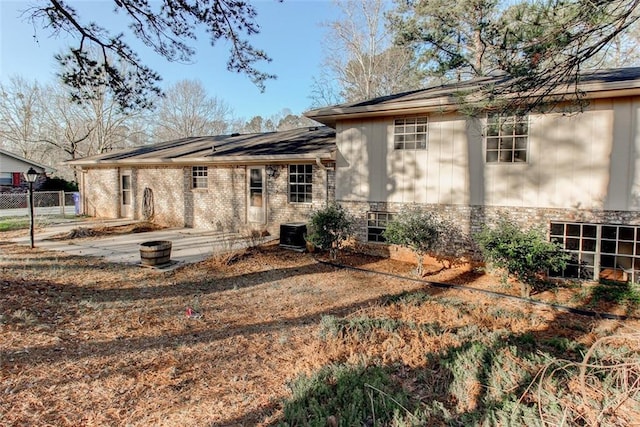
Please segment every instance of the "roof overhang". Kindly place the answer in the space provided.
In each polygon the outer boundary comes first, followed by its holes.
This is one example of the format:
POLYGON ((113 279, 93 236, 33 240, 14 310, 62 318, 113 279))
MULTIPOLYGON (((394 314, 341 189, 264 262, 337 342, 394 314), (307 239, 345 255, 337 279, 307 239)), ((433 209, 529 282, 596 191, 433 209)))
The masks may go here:
MULTIPOLYGON (((393 115, 404 115, 424 113, 448 113, 458 111, 464 106, 482 105, 483 99, 482 87, 478 86, 476 92, 463 98, 455 95, 460 92, 454 91, 446 95, 423 99, 394 101, 371 105, 339 106, 323 108, 308 111, 304 115, 325 125, 335 128, 337 121, 354 119, 371 118, 393 115)), ((635 96, 640 96, 640 80, 627 80, 612 82, 589 82, 557 88, 546 93, 542 90, 537 91, 526 94, 507 94, 502 96, 504 100, 522 98, 525 104, 527 98, 542 96, 549 102, 556 102, 566 100, 568 95, 575 95, 581 100, 635 96)))
POLYGON ((336 153, 334 149, 329 152, 310 153, 295 155, 233 156, 197 157, 186 158, 138 159, 102 160, 83 160, 83 159, 65 162, 72 166, 87 167, 132 166, 172 166, 217 165, 221 166, 236 165, 286 164, 290 163, 313 162, 319 161, 324 162, 332 162, 336 160, 336 153))
POLYGON ((10 157, 20 162, 22 162, 34 167, 35 169, 39 169, 46 173, 52 173, 56 171, 56 169, 46 165, 36 162, 30 160, 15 154, 9 151, 0 148, 0 153, 8 157, 10 157))

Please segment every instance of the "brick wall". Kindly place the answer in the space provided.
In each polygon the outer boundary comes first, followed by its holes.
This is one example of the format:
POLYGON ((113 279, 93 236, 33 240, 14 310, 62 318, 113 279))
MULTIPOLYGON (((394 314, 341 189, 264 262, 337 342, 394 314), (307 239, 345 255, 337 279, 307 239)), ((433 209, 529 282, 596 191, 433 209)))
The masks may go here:
POLYGON ((145 219, 145 213, 153 212, 153 221, 166 226, 185 226, 185 171, 185 167, 149 167, 132 169, 133 206, 134 218, 139 219, 145 219), (145 202, 145 188, 150 195, 145 202))
POLYGON ((208 189, 190 189, 191 169, 188 167, 189 180, 187 197, 191 197, 193 221, 192 226, 196 228, 201 228, 222 231, 238 231, 244 223, 246 204, 246 167, 228 166, 208 166, 208 189))
MULTIPOLYGON (((224 231, 268 230, 271 235, 278 235, 281 222, 306 222, 313 210, 324 207, 335 196, 335 167, 334 163, 323 167, 313 164, 313 203, 289 203, 289 182, 288 165, 273 165, 269 167, 274 173, 265 173, 267 209, 266 214, 267 224, 247 223, 247 166, 208 166, 208 188, 191 189, 191 167, 143 167, 131 169, 132 183, 132 208, 135 219, 143 219, 151 204, 153 213, 153 221, 164 226, 183 226, 224 231), (145 207, 145 189, 150 190, 151 195, 148 199, 145 207)), ((90 168, 84 175, 84 187, 82 191, 88 215, 104 218, 120 218, 120 207, 119 168, 90 168)))
POLYGON ((323 169, 314 163, 313 168, 313 184, 312 203, 289 203, 289 180, 288 165, 277 166, 277 175, 267 180, 268 211, 267 216, 269 231, 273 234, 279 234, 279 225, 283 223, 294 222, 307 222, 310 216, 313 211, 325 207, 328 201, 332 201, 335 196, 335 175, 334 164, 326 165, 323 169))
MULTIPOLYGON (((441 218, 450 220, 459 227, 462 232, 472 235, 480 231, 484 224, 491 225, 496 223, 501 218, 511 219, 524 228, 536 227, 548 232, 550 221, 581 222, 640 225, 640 212, 572 209, 528 208, 506 207, 449 205, 434 205, 426 204, 421 206, 425 209, 438 213, 441 218)), ((400 212, 404 204, 400 203, 370 202, 356 202, 340 201, 338 202, 356 218, 356 240, 363 245, 367 240, 367 228, 366 213, 370 211, 400 212)), ((380 252, 381 244, 370 244, 371 251, 380 252)))
POLYGON ((83 198, 84 214, 99 218, 119 218, 119 173, 117 168, 104 169, 98 168, 93 168, 86 171, 82 180, 82 184, 81 193, 83 198))

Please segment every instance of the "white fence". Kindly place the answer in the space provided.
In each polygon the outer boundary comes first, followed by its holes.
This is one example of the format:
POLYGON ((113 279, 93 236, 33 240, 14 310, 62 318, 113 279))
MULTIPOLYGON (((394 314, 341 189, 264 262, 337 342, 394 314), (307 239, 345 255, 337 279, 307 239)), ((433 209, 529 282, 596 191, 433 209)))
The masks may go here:
MULTIPOLYGON (((79 214, 79 193, 75 192, 53 191, 36 191, 34 194, 34 215, 41 216, 74 216, 79 214)), ((29 216, 29 193, 0 193, 0 217, 29 216)))

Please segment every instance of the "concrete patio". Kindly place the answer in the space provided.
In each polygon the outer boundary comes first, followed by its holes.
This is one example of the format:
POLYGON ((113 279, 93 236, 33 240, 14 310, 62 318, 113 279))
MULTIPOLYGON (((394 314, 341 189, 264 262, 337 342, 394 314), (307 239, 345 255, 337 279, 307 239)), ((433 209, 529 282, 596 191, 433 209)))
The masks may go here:
MULTIPOLYGON (((79 227, 88 228, 116 226, 135 223, 135 221, 117 220, 91 220, 89 221, 75 221, 49 225, 43 229, 36 230, 34 241, 36 247, 54 251, 61 251, 72 255, 100 257, 108 262, 132 264, 140 264, 139 245, 144 242, 165 240, 172 241, 171 264, 157 267, 162 269, 173 268, 180 265, 202 261, 214 254, 247 247, 251 245, 251 240, 243 237, 239 234, 189 228, 170 228, 156 231, 67 240, 53 239, 54 236, 61 235, 79 227)), ((29 235, 11 240, 15 243, 29 245, 29 235)))

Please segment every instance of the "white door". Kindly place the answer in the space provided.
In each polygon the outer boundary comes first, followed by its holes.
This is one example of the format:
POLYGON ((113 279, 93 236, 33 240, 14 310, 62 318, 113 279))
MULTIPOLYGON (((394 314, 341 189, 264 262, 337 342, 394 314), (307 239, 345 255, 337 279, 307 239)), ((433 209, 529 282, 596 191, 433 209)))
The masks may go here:
POLYGON ((131 171, 122 171, 120 175, 120 216, 123 218, 133 218, 133 211, 132 206, 133 204, 132 181, 131 171))
POLYGON ((266 209, 265 178, 265 168, 261 166, 259 167, 250 167, 248 170, 248 184, 247 217, 247 221, 251 223, 257 223, 264 224, 266 217, 266 209))

